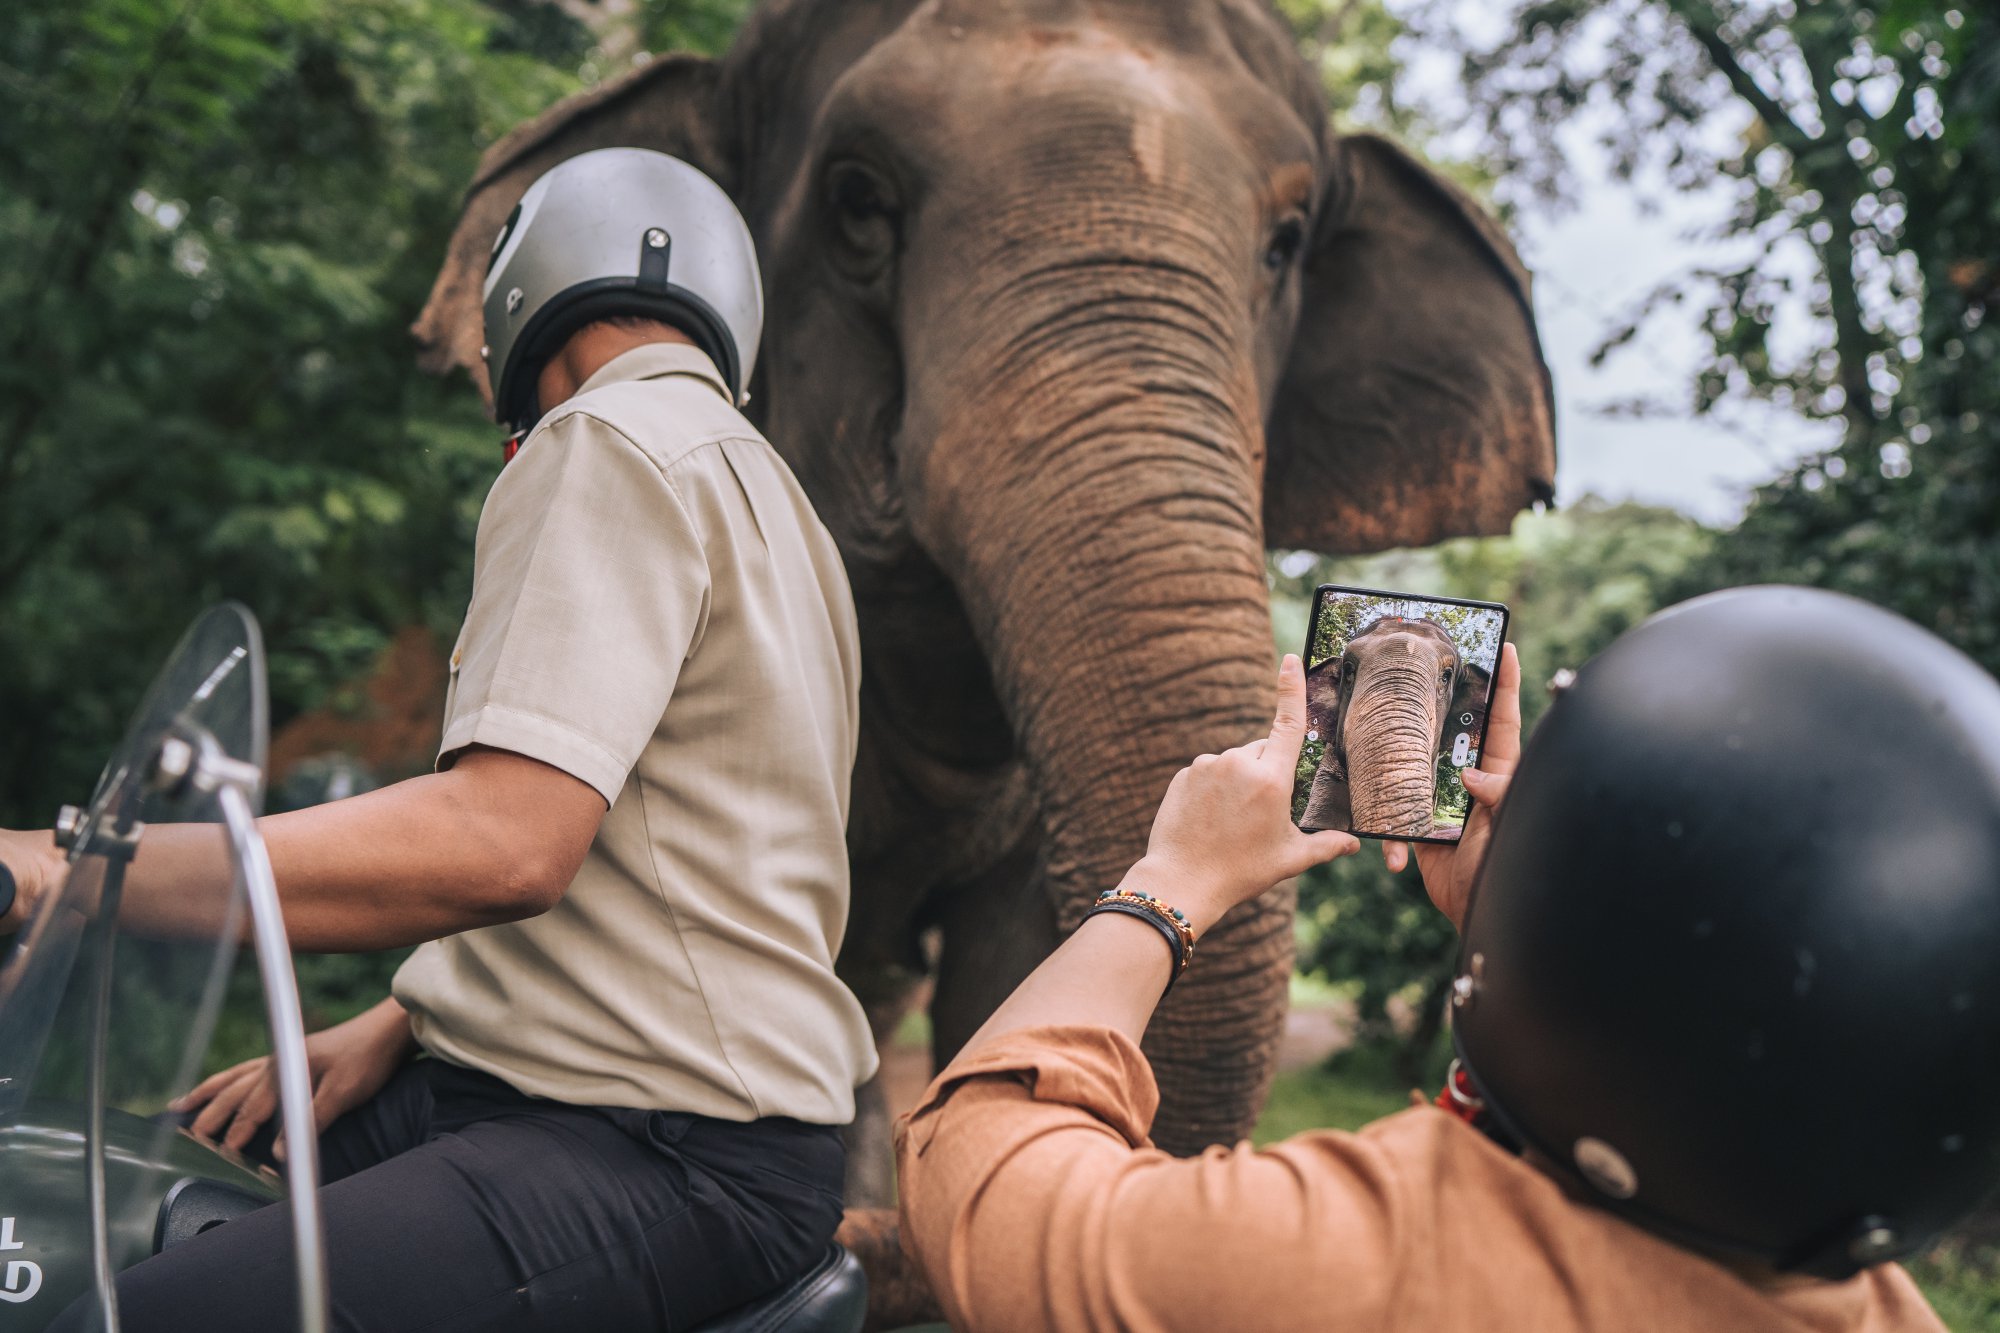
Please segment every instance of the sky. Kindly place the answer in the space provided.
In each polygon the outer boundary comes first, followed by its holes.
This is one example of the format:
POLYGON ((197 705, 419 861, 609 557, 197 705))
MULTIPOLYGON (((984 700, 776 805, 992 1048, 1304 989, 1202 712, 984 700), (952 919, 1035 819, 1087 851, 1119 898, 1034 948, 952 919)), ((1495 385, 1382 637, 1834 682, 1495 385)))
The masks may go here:
MULTIPOLYGON (((1729 202, 1721 190, 1676 193, 1657 180, 1615 181, 1595 144, 1594 113, 1586 110, 1557 135, 1573 172, 1572 200, 1558 212, 1533 204, 1522 205, 1512 225, 1516 245, 1535 278, 1534 305, 1557 400, 1558 506, 1589 494, 1673 507, 1711 524, 1728 525, 1740 517, 1753 487, 1780 474, 1799 458, 1837 443, 1838 425, 1814 422, 1761 403, 1732 403, 1714 417, 1700 419, 1687 407, 1700 344, 1693 311, 1665 311, 1647 324, 1646 332, 1593 368, 1589 353, 1647 291, 1701 263, 1710 244, 1700 238, 1724 216, 1729 202), (1606 405, 1640 399, 1679 406, 1672 414, 1635 419, 1607 414, 1606 405)), ((1461 100, 1457 61, 1406 38, 1397 48, 1405 69, 1398 96, 1428 107, 1447 125, 1461 100)), ((1495 21, 1483 0, 1461 0, 1453 20, 1476 35, 1495 21)), ((1719 115, 1705 132, 1730 141, 1741 133, 1741 122, 1719 115)), ((1415 0, 1389 0, 1392 11, 1411 11, 1415 0)))
POLYGON ((1839 428, 1759 404, 1735 404, 1721 420, 1681 416, 1638 420, 1606 415, 1605 404, 1641 398, 1684 404, 1697 362, 1698 337, 1691 318, 1676 311, 1658 316, 1643 335, 1593 368, 1588 355, 1619 316, 1654 285, 1701 262, 1703 245, 1690 235, 1723 207, 1720 198, 1678 197, 1655 213, 1640 209, 1629 186, 1587 169, 1580 176, 1575 209, 1557 218, 1525 214, 1514 229, 1518 247, 1536 279, 1535 308, 1557 398, 1558 506, 1588 493, 1670 506, 1717 525, 1740 518, 1750 488, 1778 474, 1800 457, 1835 444, 1839 428))

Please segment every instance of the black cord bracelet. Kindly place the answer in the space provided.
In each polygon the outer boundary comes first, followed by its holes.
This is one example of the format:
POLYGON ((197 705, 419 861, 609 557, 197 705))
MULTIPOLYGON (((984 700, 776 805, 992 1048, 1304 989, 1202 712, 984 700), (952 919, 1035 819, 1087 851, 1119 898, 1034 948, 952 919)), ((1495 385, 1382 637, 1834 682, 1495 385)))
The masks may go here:
POLYGON ((1156 928, 1167 942, 1174 966, 1161 996, 1169 992, 1181 973, 1186 967, 1188 961, 1184 954, 1185 942, 1181 934, 1157 914, 1142 907, 1116 900, 1099 901, 1086 913, 1085 920, 1101 913, 1118 913, 1145 921, 1156 928))

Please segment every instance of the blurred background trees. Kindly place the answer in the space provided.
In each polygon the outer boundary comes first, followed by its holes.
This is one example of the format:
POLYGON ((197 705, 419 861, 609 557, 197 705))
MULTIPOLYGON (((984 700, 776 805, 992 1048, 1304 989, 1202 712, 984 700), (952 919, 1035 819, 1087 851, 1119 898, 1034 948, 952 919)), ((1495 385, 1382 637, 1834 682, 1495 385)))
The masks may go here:
MULTIPOLYGON (((1496 8, 1448 0, 1415 0, 1388 13, 1366 0, 1286 4, 1309 52, 1359 41, 1363 53, 1321 57, 1328 79, 1358 72, 1377 88, 1345 89, 1336 103, 1347 117, 1471 151, 1458 170, 1511 212, 1565 208, 1578 168, 1558 131, 1586 112, 1615 177, 1730 194, 1726 225, 1702 241, 1705 258, 1603 329, 1598 360, 1694 311, 1702 353, 1688 381, 1611 410, 1671 417, 1710 413, 1747 397, 1839 424, 1838 444, 1761 486, 1734 528, 1711 531, 1671 511, 1566 496, 1566 511, 1523 517, 1510 537, 1333 563, 1299 552, 1272 559, 1277 643, 1287 651, 1303 641, 1306 598, 1321 580, 1430 591, 1510 603, 1533 725, 1550 672, 1583 661, 1656 607, 1717 587, 1768 580, 1820 584, 1891 606, 2000 670, 2000 337, 1987 316, 2000 287, 2000 18, 1955 0, 1513 0, 1496 8), (1399 98, 1400 54, 1420 47, 1454 54, 1459 99, 1441 109, 1399 98)), ((1388 1035, 1391 1000, 1410 1006, 1396 1046, 1399 1072, 1415 1079, 1440 1058, 1437 1022, 1454 939, 1425 905, 1413 872, 1398 880, 1367 855, 1314 872, 1301 887, 1301 967, 1354 993, 1364 1034, 1388 1035)))
POLYGON ((1888 606, 1954 640, 1991 669, 2000 669, 2000 338, 1987 313, 2000 288, 2000 19, 1991 7, 1954 0, 1545 0, 1509 6, 1498 42, 1468 44, 1445 2, 1421 11, 1422 33, 1458 50, 1474 135, 1508 197, 1523 206, 1560 206, 1574 173, 1553 131, 1581 109, 1596 108, 1611 168, 1628 181, 1650 168, 1673 187, 1728 189, 1734 210, 1710 245, 1714 260, 1657 289, 1605 335, 1601 354, 1647 334, 1657 315, 1693 307, 1709 345, 1693 381, 1631 411, 1708 412, 1728 398, 1752 397, 1842 425, 1839 445, 1760 490, 1743 521, 1682 587, 1787 580, 1839 588, 1888 606))
MULTIPOLYGON (((14 0, 0 29, 0 304, 0 825, 47 825, 61 801, 82 801, 150 675, 197 610, 224 596, 253 606, 267 635, 274 725, 316 707, 359 716, 376 705, 362 682, 403 627, 453 633, 469 596, 472 531, 499 458, 498 437, 468 385, 421 376, 406 329, 427 290, 479 152, 498 135, 558 97, 628 66, 645 44, 723 46, 747 5, 741 0, 567 5, 511 0, 14 0), (571 10, 619 15, 623 56, 571 10)), ((301 960, 310 1018, 328 1022, 381 997, 394 957, 301 960)), ((354 783, 350 764, 295 771, 274 800, 294 804, 354 783)), ((235 1055, 262 1042, 257 1008, 232 1003, 220 1052, 235 1055)), ((360 773, 360 785, 406 774, 360 773)))

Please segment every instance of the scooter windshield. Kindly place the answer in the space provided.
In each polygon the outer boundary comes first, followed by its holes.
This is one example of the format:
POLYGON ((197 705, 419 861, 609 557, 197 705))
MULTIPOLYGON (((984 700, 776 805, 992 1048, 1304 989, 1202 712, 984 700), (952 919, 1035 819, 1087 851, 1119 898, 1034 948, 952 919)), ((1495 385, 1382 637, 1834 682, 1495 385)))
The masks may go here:
MULTIPOLYGON (((91 1284, 91 1217, 98 1207, 108 1220, 112 1272, 159 1249, 163 1193, 188 1174, 235 1175, 231 1186, 268 1200, 279 1192, 247 1166, 220 1167, 164 1114, 197 1080, 231 987, 255 1001, 255 975, 235 964, 247 928, 240 849, 224 829, 224 798, 260 808, 268 723, 262 644, 254 619, 241 607, 223 604, 196 620, 149 688, 85 808, 66 811, 57 836, 70 839, 67 881, 36 904, 33 916, 0 956, 0 1169, 10 1193, 0 1223, 0 1328, 39 1328, 91 1284), (101 1136, 105 1157, 85 1189, 86 1135, 101 1136)), ((264 1050, 261 1014, 242 1045, 264 1050)))

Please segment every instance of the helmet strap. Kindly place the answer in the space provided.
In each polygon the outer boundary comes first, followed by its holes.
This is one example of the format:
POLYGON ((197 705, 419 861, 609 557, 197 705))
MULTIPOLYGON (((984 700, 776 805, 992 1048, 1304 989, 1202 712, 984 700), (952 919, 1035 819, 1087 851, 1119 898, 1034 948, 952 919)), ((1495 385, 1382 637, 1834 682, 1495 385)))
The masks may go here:
POLYGON ((1443 1088, 1434 1100, 1435 1105, 1479 1132, 1510 1153, 1520 1153, 1520 1147, 1491 1114, 1460 1060, 1454 1057, 1449 1066, 1443 1088))

